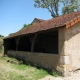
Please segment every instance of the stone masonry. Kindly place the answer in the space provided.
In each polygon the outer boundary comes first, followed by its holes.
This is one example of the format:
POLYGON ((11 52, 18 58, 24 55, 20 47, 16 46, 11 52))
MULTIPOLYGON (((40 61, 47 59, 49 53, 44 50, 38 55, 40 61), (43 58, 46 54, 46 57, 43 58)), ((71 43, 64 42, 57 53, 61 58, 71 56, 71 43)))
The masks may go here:
POLYGON ((60 58, 57 68, 58 72, 59 71, 63 73, 61 74, 65 76, 68 75, 70 71, 73 71, 79 68, 80 68, 80 22, 78 22, 78 23, 71 27, 67 29, 65 28, 60 28, 59 31, 59 52, 60 58))

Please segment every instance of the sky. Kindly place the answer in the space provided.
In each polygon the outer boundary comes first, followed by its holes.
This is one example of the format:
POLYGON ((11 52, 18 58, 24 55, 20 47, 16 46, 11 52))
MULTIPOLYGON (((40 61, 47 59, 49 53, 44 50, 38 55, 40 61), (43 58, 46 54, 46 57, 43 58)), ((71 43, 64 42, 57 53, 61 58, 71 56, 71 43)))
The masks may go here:
POLYGON ((42 19, 47 20, 52 18, 50 13, 49 13, 47 9, 37 8, 34 7, 34 0, 0 0, 0 34, 4 36, 8 36, 10 33, 13 33, 19 30, 23 27, 24 24, 28 24, 32 22, 34 18, 38 18, 42 19))

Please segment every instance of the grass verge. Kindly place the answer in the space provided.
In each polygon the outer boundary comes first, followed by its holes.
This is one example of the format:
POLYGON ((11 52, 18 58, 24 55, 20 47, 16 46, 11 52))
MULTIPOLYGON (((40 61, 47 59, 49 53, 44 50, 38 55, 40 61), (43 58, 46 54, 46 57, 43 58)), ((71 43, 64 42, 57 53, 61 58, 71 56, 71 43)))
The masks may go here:
MULTIPOLYGON (((19 61, 13 58, 5 57, 0 57, 0 79, 3 80, 37 80, 42 78, 48 75, 49 75, 47 71, 43 69, 38 69, 35 67, 29 66, 31 65, 19 64, 15 64, 11 62, 17 62, 19 61)), ((53 72, 54 77, 57 73, 55 72, 53 72)))

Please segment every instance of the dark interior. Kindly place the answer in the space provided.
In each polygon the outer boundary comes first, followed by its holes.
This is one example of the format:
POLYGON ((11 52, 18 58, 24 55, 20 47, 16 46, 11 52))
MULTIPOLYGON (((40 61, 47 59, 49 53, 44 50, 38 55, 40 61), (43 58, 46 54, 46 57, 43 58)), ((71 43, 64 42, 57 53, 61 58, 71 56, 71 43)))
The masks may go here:
POLYGON ((16 50, 16 46, 15 39, 11 39, 10 38, 9 43, 8 47, 9 45, 8 49, 11 50, 16 50))
POLYGON ((44 33, 39 34, 37 40, 37 41, 34 48, 34 52, 38 52, 49 53, 53 53, 57 54, 58 52, 58 30, 54 31, 52 31, 44 33))
POLYGON ((31 50, 31 43, 28 36, 23 36, 25 37, 21 37, 21 41, 18 47, 18 50, 21 51, 26 51, 30 52, 31 50))
MULTIPOLYGON (((34 52, 38 52, 42 53, 40 52, 45 53, 51 53, 58 54, 58 30, 54 30, 56 31, 50 31, 42 33, 39 33, 35 41, 36 41, 35 45, 34 46, 34 52)), ((31 52, 31 42, 29 38, 29 34, 28 36, 24 36, 20 37, 19 43, 18 46, 18 51, 26 51, 31 52)), ((16 43, 15 38, 11 38, 13 39, 9 39, 8 41, 10 44, 8 46, 8 50, 16 50, 16 43)))

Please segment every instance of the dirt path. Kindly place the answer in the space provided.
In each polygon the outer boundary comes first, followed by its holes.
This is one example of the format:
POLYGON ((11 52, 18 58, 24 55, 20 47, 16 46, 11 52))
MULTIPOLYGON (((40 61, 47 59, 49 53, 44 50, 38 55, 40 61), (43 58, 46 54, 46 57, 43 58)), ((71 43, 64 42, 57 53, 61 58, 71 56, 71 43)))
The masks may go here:
POLYGON ((59 77, 47 76, 45 78, 41 79, 38 80, 80 80, 80 70, 74 73, 71 73, 71 75, 66 77, 59 77))

